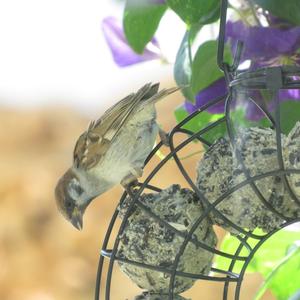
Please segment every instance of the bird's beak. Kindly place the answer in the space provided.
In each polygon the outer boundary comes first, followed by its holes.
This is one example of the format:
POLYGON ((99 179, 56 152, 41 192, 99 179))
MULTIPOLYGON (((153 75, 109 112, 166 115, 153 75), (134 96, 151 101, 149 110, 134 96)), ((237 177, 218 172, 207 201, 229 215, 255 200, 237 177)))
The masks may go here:
POLYGON ((77 208, 75 208, 72 214, 71 222, 73 226, 79 230, 82 230, 83 226, 83 222, 82 217, 83 219, 83 215, 82 211, 77 208))

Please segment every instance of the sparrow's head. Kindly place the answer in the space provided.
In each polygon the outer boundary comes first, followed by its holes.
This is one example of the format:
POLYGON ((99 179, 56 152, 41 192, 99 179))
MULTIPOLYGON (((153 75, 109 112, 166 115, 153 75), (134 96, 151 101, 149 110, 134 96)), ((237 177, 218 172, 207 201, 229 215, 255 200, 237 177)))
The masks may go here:
POLYGON ((82 229, 83 225, 83 221, 82 221, 85 210, 91 200, 91 198, 84 189, 84 188, 81 184, 79 179, 71 168, 60 178, 57 184, 55 191, 56 202, 59 210, 66 219, 73 224, 73 226, 80 230, 82 229))

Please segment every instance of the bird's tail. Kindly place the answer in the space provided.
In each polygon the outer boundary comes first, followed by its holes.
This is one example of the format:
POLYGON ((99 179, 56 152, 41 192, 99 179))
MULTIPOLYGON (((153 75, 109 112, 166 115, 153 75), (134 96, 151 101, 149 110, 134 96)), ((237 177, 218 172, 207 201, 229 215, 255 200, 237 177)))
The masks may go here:
POLYGON ((142 101, 143 99, 144 104, 151 103, 155 103, 162 99, 163 98, 181 89, 183 87, 174 87, 166 89, 162 89, 161 91, 158 91, 159 87, 159 83, 155 83, 155 84, 148 83, 143 87, 141 88, 148 91, 144 94, 142 101))
POLYGON ((163 89, 153 96, 153 100, 155 103, 162 99, 163 98, 181 89, 181 87, 171 87, 173 88, 163 89))

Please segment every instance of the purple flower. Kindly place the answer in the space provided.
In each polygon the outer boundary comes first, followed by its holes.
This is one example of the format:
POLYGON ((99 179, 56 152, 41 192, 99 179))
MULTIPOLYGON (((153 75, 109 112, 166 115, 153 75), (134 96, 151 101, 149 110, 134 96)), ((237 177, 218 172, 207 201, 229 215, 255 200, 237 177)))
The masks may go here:
MULTIPOLYGON (((210 101, 218 97, 225 95, 227 91, 226 84, 224 78, 221 78, 206 88, 202 90, 196 95, 196 99, 195 104, 192 103, 188 101, 185 101, 184 106, 187 111, 187 112, 192 113, 202 106, 206 104, 210 101)), ((212 106, 207 109, 208 112, 213 113, 223 113, 224 111, 224 102, 219 102, 219 103, 212 106)))
POLYGON ((241 21, 234 22, 228 21, 226 29, 227 35, 227 39, 235 49, 236 40, 240 40, 244 42, 244 47, 242 59, 243 61, 249 59, 253 61, 253 65, 258 66, 273 66, 277 65, 299 63, 300 60, 296 52, 300 47, 300 28, 299 26, 286 29, 256 26, 250 27, 247 26, 241 21))
MULTIPOLYGON (((251 27, 246 26, 242 21, 232 22, 229 21, 226 28, 227 32, 227 40, 234 46, 238 39, 244 42, 244 47, 242 60, 252 60, 251 69, 255 69, 261 67, 289 64, 300 64, 300 56, 296 53, 300 46, 300 27, 290 27, 284 26, 280 28, 255 26, 251 27)), ((278 95, 280 103, 289 100, 300 101, 300 91, 297 89, 291 89, 289 90, 280 90, 278 95)), ((246 108, 246 115, 251 120, 258 120, 265 116, 263 112, 253 103, 251 101, 247 101, 246 108)), ((266 104, 268 111, 272 112, 275 108, 274 100, 270 99, 266 104)), ((258 104, 263 101, 262 96, 257 90, 253 92, 257 95, 252 98, 256 99, 258 104)))
MULTIPOLYGON (((204 105, 216 98, 225 95, 227 91, 226 83, 223 77, 213 83, 208 87, 204 89, 197 94, 195 104, 192 103, 186 100, 184 104, 185 110, 190 114, 200 108, 204 105)), ((246 97, 243 101, 239 100, 236 106, 245 109, 247 119, 254 121, 257 121, 265 117, 265 114, 251 101, 246 97)), ((288 90, 280 90, 278 96, 280 102, 291 101, 300 101, 300 89, 290 89, 288 90)), ((225 109, 225 101, 222 101, 212 106, 207 108, 207 111, 212 114, 216 113, 224 113, 225 109)), ((257 90, 253 90, 250 97, 260 105, 263 99, 261 93, 257 90)), ((268 99, 267 104, 267 111, 271 112, 275 110, 275 103, 272 99, 268 99)))
MULTIPOLYGON (((245 109, 246 107, 246 117, 250 120, 257 121, 265 117, 265 115, 253 102, 249 101, 248 100, 245 109)), ((287 90, 280 90, 278 93, 279 102, 292 101, 300 101, 300 90, 298 89, 291 89, 287 90)), ((274 112, 276 108, 276 105, 274 100, 273 99, 269 99, 266 104, 267 105, 266 109, 270 112, 274 112)), ((262 95, 257 91, 253 92, 257 95, 251 98, 255 99, 258 104, 261 104, 262 99, 262 95)))
POLYGON ((142 62, 156 59, 160 58, 160 49, 157 41, 154 39, 149 43, 145 49, 143 54, 141 56, 133 51, 128 44, 120 21, 114 17, 110 16, 103 19, 102 24, 102 29, 107 43, 111 51, 114 60, 116 64, 120 67, 125 67, 134 64, 142 62))
MULTIPOLYGON (((264 66, 273 66, 287 64, 295 64, 300 63, 300 58, 296 51, 300 48, 300 27, 286 27, 282 28, 262 27, 257 26, 251 27, 246 26, 242 21, 232 22, 227 22, 227 40, 234 50, 237 40, 244 41, 244 47, 242 61, 251 59, 252 63, 251 69, 264 66)), ((225 95, 227 90, 224 78, 221 78, 213 83, 208 87, 202 90, 197 94, 195 104, 185 101, 184 106, 187 112, 191 113, 210 101, 220 96, 225 95)), ((246 111, 246 117, 251 120, 256 121, 266 116, 254 103, 245 98, 239 100, 238 106, 246 111)), ((279 90, 279 101, 282 102, 289 100, 300 101, 300 91, 297 89, 292 89, 288 90, 279 90)), ((264 99, 258 90, 253 92, 252 98, 259 104, 265 101, 266 108, 271 113, 275 108, 275 104, 273 99, 264 99)), ((224 101, 208 108, 207 111, 211 113, 224 113, 224 101)))

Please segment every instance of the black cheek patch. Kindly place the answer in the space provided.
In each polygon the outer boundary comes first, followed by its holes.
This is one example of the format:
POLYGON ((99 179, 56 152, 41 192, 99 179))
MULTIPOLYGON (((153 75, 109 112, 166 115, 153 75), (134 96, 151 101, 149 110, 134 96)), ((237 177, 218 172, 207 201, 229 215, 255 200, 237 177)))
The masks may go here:
POLYGON ((81 195, 83 192, 84 191, 81 187, 81 186, 76 184, 75 186, 74 184, 74 190, 78 193, 76 194, 81 195))
POLYGON ((70 188, 78 194, 76 195, 79 195, 80 196, 84 191, 78 182, 74 180, 73 179, 70 183, 70 188))

